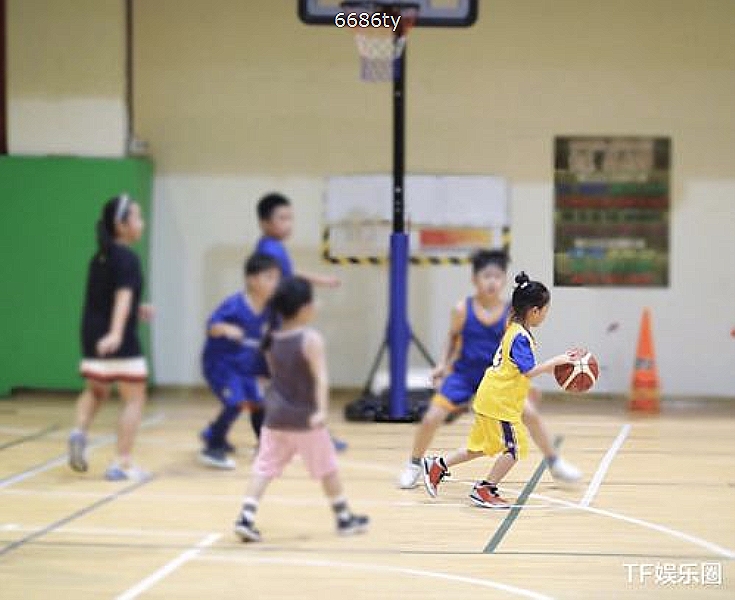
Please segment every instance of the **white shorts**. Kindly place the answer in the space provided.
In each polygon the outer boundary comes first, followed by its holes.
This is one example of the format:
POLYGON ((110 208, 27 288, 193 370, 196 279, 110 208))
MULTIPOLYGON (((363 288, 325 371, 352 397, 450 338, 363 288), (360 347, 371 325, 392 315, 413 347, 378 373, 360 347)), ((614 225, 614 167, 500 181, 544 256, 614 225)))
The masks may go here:
POLYGON ((146 382, 148 375, 148 371, 145 357, 134 357, 132 358, 116 358, 106 359, 84 358, 80 364, 80 374, 86 379, 97 382, 108 383, 117 381, 132 382, 146 382))

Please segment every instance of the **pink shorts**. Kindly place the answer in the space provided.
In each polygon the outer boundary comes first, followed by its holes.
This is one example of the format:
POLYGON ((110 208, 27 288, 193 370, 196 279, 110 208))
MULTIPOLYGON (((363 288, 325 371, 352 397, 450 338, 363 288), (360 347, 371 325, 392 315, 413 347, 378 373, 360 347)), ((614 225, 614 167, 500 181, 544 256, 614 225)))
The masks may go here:
POLYGON ((337 470, 338 466, 333 443, 326 427, 322 427, 306 430, 276 430, 264 426, 261 431, 259 451, 253 466, 253 470, 257 475, 268 478, 277 478, 296 453, 304 462, 312 478, 321 479, 337 470))

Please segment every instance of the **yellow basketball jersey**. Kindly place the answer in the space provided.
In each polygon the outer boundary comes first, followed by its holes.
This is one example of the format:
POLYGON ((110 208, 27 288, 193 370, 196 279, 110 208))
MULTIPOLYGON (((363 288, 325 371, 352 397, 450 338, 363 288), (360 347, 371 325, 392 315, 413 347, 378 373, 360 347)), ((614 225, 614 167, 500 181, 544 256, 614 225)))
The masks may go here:
POLYGON ((515 338, 520 335, 528 338, 532 352, 535 352, 535 343, 530 333, 520 324, 511 322, 505 332, 493 359, 491 366, 487 368, 476 393, 473 406, 474 412, 503 421, 520 422, 524 404, 530 387, 530 379, 524 375, 513 361, 510 354, 512 345, 515 338))

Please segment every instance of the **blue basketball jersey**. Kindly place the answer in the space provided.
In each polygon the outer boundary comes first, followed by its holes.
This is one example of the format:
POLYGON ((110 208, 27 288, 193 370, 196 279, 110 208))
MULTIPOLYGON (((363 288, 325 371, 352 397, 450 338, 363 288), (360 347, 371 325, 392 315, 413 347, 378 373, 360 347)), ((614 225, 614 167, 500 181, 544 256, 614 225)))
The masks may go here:
POLYGON ((267 373, 267 368, 262 354, 260 350, 260 345, 265 332, 272 321, 271 311, 266 308, 261 314, 256 314, 246 300, 245 296, 241 291, 226 298, 211 315, 207 323, 207 330, 216 323, 226 323, 238 326, 245 332, 245 339, 241 341, 234 341, 224 337, 212 337, 208 335, 205 343, 202 357, 205 370, 214 369, 218 371, 230 369, 234 370, 241 375, 259 375, 267 373))
POLYGON ((294 273, 292 262, 284 244, 279 240, 275 238, 267 236, 262 236, 255 247, 255 252, 271 256, 276 259, 279 264, 284 279, 292 277, 294 273))
POLYGON ((489 325, 482 324, 474 312, 472 297, 467 297, 466 302, 466 315, 463 327, 460 334, 460 351, 459 356, 452 366, 452 372, 462 375, 467 375, 474 378, 481 379, 485 370, 490 364, 504 334, 510 306, 505 306, 501 316, 497 321, 489 325))

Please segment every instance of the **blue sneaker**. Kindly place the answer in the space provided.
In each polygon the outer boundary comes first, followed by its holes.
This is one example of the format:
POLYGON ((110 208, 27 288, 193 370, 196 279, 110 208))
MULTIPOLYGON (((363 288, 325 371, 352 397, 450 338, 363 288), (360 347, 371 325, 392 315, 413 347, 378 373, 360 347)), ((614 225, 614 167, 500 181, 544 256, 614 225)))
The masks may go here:
POLYGON ((142 481, 150 478, 151 474, 135 466, 130 467, 125 469, 116 463, 112 463, 107 469, 105 473, 105 479, 109 481, 142 481))
POLYGON ((346 451, 348 447, 348 443, 333 436, 330 437, 334 446, 335 450, 339 453, 346 451))
POLYGON ((87 442, 85 433, 81 431, 73 431, 68 438, 68 457, 69 465, 74 471, 81 472, 86 472, 88 469, 88 463, 86 457, 86 446, 87 442))

